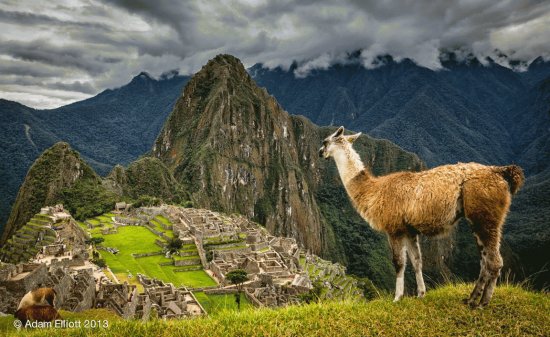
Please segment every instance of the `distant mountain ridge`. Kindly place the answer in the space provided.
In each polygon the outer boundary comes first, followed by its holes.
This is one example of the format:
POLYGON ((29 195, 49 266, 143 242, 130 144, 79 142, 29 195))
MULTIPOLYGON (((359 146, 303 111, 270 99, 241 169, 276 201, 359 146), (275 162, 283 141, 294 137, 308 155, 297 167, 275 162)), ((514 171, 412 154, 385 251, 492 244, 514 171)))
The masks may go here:
POLYGON ((359 64, 335 65, 326 70, 314 70, 305 78, 294 77, 294 67, 286 71, 280 68, 269 70, 258 64, 250 68, 250 73, 260 86, 266 87, 291 114, 305 115, 318 125, 344 125, 350 129, 367 132, 372 136, 389 139, 405 149, 416 153, 431 166, 460 161, 476 161, 484 163, 502 164, 517 160, 516 153, 522 151, 515 146, 524 140, 511 137, 515 126, 514 119, 523 110, 516 104, 523 96, 534 90, 541 77, 550 76, 550 63, 538 58, 530 64, 527 71, 520 73, 491 62, 484 66, 475 57, 467 62, 460 62, 450 57, 442 61, 445 70, 435 71, 421 67, 406 59, 398 63, 387 55, 379 68, 367 69, 359 64))
MULTIPOLYGON (((257 65, 247 70, 253 79, 266 88, 289 113, 304 115, 320 125, 343 125, 355 131, 365 131, 374 136, 389 139, 404 148, 419 155, 429 166, 460 161, 475 161, 494 164, 520 163, 531 177, 513 204, 506 231, 515 252, 525 259, 535 251, 543 251, 550 240, 546 224, 550 212, 542 197, 550 184, 549 174, 548 106, 549 102, 547 81, 550 75, 550 64, 539 58, 530 64, 525 72, 516 72, 489 61, 482 63, 474 58, 465 62, 449 59, 442 62, 447 70, 435 71, 420 67, 408 59, 397 63, 390 57, 383 57, 377 69, 366 69, 357 64, 335 65, 326 70, 314 70, 307 78, 295 78, 292 67, 288 72, 281 69, 269 70, 257 65), (531 250, 528 244, 531 235, 536 235, 538 244, 531 250)), ((50 111, 37 111, 13 102, 0 100, 0 108, 5 145, 0 151, 0 177, 8 183, 0 188, 16 193, 17 179, 23 180, 25 170, 45 146, 66 138, 97 171, 104 174, 116 163, 126 164, 148 151, 188 79, 178 76, 155 80, 143 72, 122 88, 106 91, 91 99, 50 111), (97 116, 103 117, 98 123, 97 116)), ((338 203, 346 194, 330 193, 340 182, 335 180, 330 188, 319 188, 316 198, 324 218, 339 210, 330 210, 331 203, 338 203)), ((361 270, 361 255, 351 259, 354 250, 368 251, 369 238, 359 238, 350 244, 345 254, 352 269, 361 270)), ((355 235, 350 224, 334 228, 335 236, 340 238, 355 235)), ((346 218, 358 228, 366 224, 355 217, 352 210, 343 210, 346 218)), ((181 180, 189 172, 184 166, 174 165, 174 176, 181 180)), ((160 165, 149 163, 164 181, 170 180, 160 165)), ((313 151, 317 138, 329 131, 323 128, 319 134, 308 138, 313 151)), ((526 268, 526 274, 538 271, 540 261, 526 268)), ((299 118, 292 117, 295 127, 299 128, 299 118)), ((375 162, 379 157, 366 158, 375 162)))
POLYGON ((156 80, 145 73, 140 73, 126 85, 119 88, 106 90, 94 97, 52 110, 38 110, 27 107, 18 103, 0 99, 0 182, 0 195, 0 232, 4 225, 12 204, 29 168, 33 162, 43 151, 59 141, 67 141, 100 175, 106 175, 116 163, 126 165, 148 151, 188 79, 188 76, 180 76, 172 72, 156 80))

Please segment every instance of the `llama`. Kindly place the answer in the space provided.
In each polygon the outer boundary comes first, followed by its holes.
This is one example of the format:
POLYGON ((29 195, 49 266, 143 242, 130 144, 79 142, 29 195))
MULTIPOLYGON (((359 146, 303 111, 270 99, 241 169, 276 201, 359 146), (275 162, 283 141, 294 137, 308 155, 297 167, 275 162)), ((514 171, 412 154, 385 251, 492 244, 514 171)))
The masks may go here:
POLYGON ((41 306, 49 305, 53 307, 55 299, 56 293, 53 288, 38 288, 33 290, 26 293, 21 300, 17 309, 21 309, 29 306, 36 305, 43 305, 41 306))
POLYGON ((30 321, 49 322, 61 319, 61 317, 57 311, 53 306, 47 305, 30 305, 17 310, 14 315, 17 319, 21 321, 23 327, 26 326, 27 321, 32 320, 30 321))
POLYGON ((481 255, 481 270, 472 293, 465 302, 472 307, 485 307, 489 302, 504 262, 499 252, 502 228, 511 202, 511 195, 516 193, 524 181, 523 170, 517 166, 487 166, 476 163, 463 163, 441 166, 421 172, 399 172, 377 177, 365 168, 357 152, 352 148, 352 144, 362 134, 344 135, 344 128, 340 127, 336 132, 325 139, 318 155, 327 159, 334 158, 341 179, 354 207, 363 218, 376 230, 387 234, 393 256, 393 261, 396 271, 396 286, 394 302, 399 301, 404 294, 404 275, 407 253, 415 271, 418 297, 424 297, 426 290, 422 273, 422 260, 418 234, 436 237, 444 236, 450 232, 460 218, 465 218, 469 221, 481 255))

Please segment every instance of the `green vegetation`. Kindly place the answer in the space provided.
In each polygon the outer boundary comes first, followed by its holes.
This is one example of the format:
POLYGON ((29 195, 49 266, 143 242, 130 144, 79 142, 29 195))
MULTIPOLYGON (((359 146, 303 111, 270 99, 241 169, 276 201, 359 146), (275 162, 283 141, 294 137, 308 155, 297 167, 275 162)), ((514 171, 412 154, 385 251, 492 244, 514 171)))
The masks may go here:
MULTIPOLYGON (((141 226, 119 226, 116 233, 103 235, 100 231, 102 227, 99 219, 107 217, 103 216, 88 220, 87 223, 93 223, 97 225, 90 231, 94 236, 91 240, 96 241, 98 246, 116 248, 119 252, 114 254, 104 250, 99 250, 101 258, 112 271, 120 282, 126 281, 132 284, 138 284, 137 273, 156 278, 166 282, 170 282, 177 286, 184 285, 188 287, 206 287, 218 285, 203 269, 197 254, 181 257, 176 255, 172 258, 166 258, 161 247, 154 242, 161 239, 150 230, 141 226), (199 264, 179 267, 173 265, 174 259, 183 260, 196 259, 199 264), (156 253, 155 255, 140 257, 135 257, 131 254, 144 254, 147 253, 156 253)), ((197 252, 196 246, 191 244, 179 245, 181 252, 197 252)))
POLYGON ((146 207, 154 206, 158 206, 161 204, 162 200, 156 197, 154 197, 147 195, 140 195, 137 200, 137 201, 133 203, 134 208, 135 207, 139 207, 148 206, 146 207))
POLYGON ((237 287, 237 292, 235 295, 235 301, 237 305, 238 310, 240 310, 241 299, 241 295, 243 284, 244 282, 248 280, 247 272, 245 270, 241 269, 237 269, 231 271, 226 274, 226 278, 229 282, 237 287))
POLYGON ((117 195, 103 187, 99 181, 87 180, 81 180, 69 188, 62 190, 60 200, 60 201, 76 220, 81 220, 105 213, 113 209, 118 197, 117 195))
MULTIPOLYGON (((197 299, 201 304, 209 315, 214 315, 219 313, 225 310, 237 310, 237 307, 234 296, 233 294, 225 294, 221 295, 215 294, 206 294, 203 292, 195 292, 194 294, 197 299)), ((242 310, 247 309, 253 309, 253 306, 248 300, 245 296, 242 296, 240 305, 242 310)))
MULTIPOLYGON (((188 320, 153 321, 146 323, 135 321, 111 321, 108 330, 101 330, 102 334, 112 336, 294 336, 493 336, 545 336, 550 330, 550 298, 545 294, 530 292, 518 287, 510 286, 501 286, 496 289, 494 298, 490 305, 482 310, 473 310, 462 304, 461 299, 466 297, 471 289, 471 284, 447 285, 429 292, 424 299, 406 298, 398 303, 392 303, 391 298, 387 296, 370 302, 343 301, 323 302, 313 304, 275 309, 228 311, 219 311, 206 317, 188 320)), ((100 330, 83 329, 37 330, 28 332, 32 336, 96 336, 100 330)), ((11 316, 0 320, 1 326, 14 336, 21 334, 11 327, 11 316)), ((81 318, 88 317, 86 312, 72 316, 81 318)), ((230 303, 229 299, 224 299, 225 303, 230 303)), ((205 296, 199 293, 199 297, 205 296)))
POLYGON ((167 246, 168 250, 172 253, 174 253, 178 251, 182 248, 183 244, 183 242, 178 238, 173 238, 168 241, 167 246))
POLYGON ((174 234, 172 230, 167 228, 172 228, 172 225, 170 221, 166 218, 160 215, 157 215, 154 219, 150 220, 150 222, 153 226, 155 230, 161 232, 166 236, 170 238, 174 238, 174 234))
MULTIPOLYGON (((168 169, 158 158, 152 157, 143 157, 131 163, 123 174, 125 178, 119 177, 117 182, 122 188, 125 195, 138 200, 137 205, 150 206, 161 201, 177 204, 186 199, 185 194, 180 185, 174 178, 168 169)), ((117 175, 121 175, 120 171, 117 175)))

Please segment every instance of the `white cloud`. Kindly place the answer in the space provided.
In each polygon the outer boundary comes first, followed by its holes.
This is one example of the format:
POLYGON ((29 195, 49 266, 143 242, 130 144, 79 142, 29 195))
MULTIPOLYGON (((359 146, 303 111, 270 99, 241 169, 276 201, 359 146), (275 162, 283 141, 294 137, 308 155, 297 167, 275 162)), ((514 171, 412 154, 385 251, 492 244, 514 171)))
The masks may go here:
POLYGON ((166 70, 179 69, 181 74, 189 74, 198 70, 207 60, 220 53, 229 53, 239 57, 248 67, 259 61, 266 66, 288 68, 294 61, 298 61, 297 76, 305 76, 314 69, 324 69, 338 62, 344 62, 350 52, 361 50, 361 60, 366 67, 375 67, 378 55, 389 54, 396 59, 410 58, 419 65, 433 69, 441 67, 438 56, 441 48, 461 48, 466 54, 472 51, 481 57, 490 56, 503 65, 508 61, 500 56, 501 51, 514 59, 529 60, 541 55, 548 57, 550 42, 550 2, 523 0, 511 1, 469 0, 438 2, 427 0, 382 1, 274 0, 153 1, 145 0, 69 0, 50 2, 26 0, 0 2, 0 98, 15 98, 34 107, 49 107, 82 98, 82 92, 95 88, 99 91, 124 84, 142 70, 157 76, 166 70), (19 84, 16 96, 14 89, 6 87, 14 76, 41 76, 42 88, 27 78, 28 86, 19 84), (25 91, 33 98, 24 100, 25 91), (61 89, 64 96, 58 97, 61 89))

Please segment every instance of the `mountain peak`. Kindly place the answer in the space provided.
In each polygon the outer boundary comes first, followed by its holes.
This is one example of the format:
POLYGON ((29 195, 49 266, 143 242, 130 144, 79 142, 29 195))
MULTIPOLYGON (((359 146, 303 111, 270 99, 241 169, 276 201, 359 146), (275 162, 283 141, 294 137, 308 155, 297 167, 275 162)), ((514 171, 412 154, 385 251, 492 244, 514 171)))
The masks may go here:
POLYGON ((155 80, 148 72, 144 71, 143 71, 134 77, 130 83, 134 83, 140 81, 155 81, 155 80))
POLYGON ((58 142, 44 151, 36 160, 31 167, 19 191, 11 213, 2 235, 2 242, 5 242, 18 229, 22 226, 35 214, 39 212, 41 207, 58 202, 62 192, 66 188, 71 187, 79 181, 87 180, 85 181, 99 182, 99 178, 93 170, 83 161, 78 152, 74 151, 67 142, 58 142))
POLYGON ((240 60, 234 56, 226 54, 220 54, 215 57, 208 62, 194 77, 202 80, 203 77, 200 75, 208 74, 207 76, 211 78, 230 78, 243 80, 244 79, 250 79, 246 70, 244 66, 240 60))

